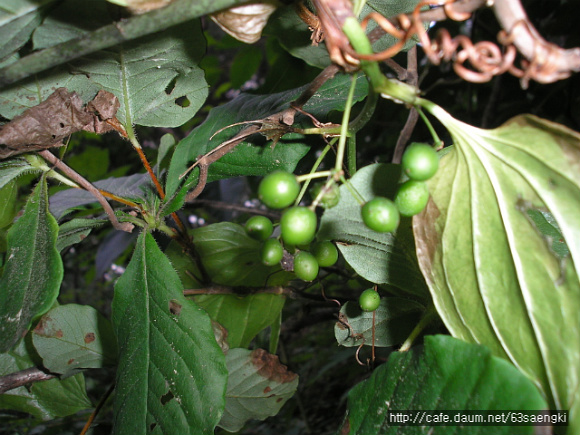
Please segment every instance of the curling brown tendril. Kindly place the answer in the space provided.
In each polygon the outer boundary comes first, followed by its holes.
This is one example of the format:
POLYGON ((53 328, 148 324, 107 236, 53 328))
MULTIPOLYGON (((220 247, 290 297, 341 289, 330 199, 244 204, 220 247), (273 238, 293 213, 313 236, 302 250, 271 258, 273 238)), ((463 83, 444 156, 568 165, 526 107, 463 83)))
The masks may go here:
POLYGON ((545 83, 568 77, 570 72, 558 72, 555 60, 558 55, 559 47, 544 41, 535 45, 533 58, 529 61, 522 58, 520 69, 514 65, 518 51, 513 44, 514 34, 519 31, 530 31, 529 24, 523 20, 518 21, 509 32, 502 30, 498 35, 498 41, 502 48, 490 41, 472 42, 466 35, 451 36, 447 30, 441 29, 433 40, 429 37, 420 16, 421 9, 427 6, 442 6, 448 18, 458 21, 467 20, 472 14, 457 11, 452 8, 456 0, 426 0, 418 3, 411 14, 402 14, 390 20, 374 11, 365 17, 361 24, 365 28, 371 20, 375 21, 385 32, 398 39, 397 43, 384 51, 370 55, 359 54, 353 51, 348 53, 353 57, 361 60, 380 61, 390 58, 399 52, 410 38, 416 35, 419 40, 426 55, 431 63, 438 65, 443 61, 452 62, 455 72, 466 81, 481 83, 491 80, 494 76, 509 72, 522 80, 522 85, 526 87, 530 79, 545 83))

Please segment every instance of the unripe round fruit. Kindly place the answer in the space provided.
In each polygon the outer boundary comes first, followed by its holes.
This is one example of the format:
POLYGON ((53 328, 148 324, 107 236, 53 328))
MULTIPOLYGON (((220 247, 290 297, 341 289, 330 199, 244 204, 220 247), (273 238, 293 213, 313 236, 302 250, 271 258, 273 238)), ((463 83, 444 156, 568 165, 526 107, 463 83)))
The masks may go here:
POLYGON ((296 199, 300 190, 300 186, 294 175, 285 171, 274 171, 263 178, 259 186, 258 193, 260 200, 268 207, 275 209, 282 209, 292 204, 296 199))
POLYGON ((427 184, 422 181, 409 180, 401 185, 395 197, 395 203, 401 215, 408 217, 413 216, 421 212, 425 207, 429 199, 429 193, 427 184))
POLYGON ((260 241, 264 241, 268 239, 272 234, 273 230, 273 225, 271 220, 264 216, 253 216, 246 221, 245 227, 246 233, 251 237, 255 239, 260 241))
MULTIPOLYGON (((320 205, 325 208, 331 208, 337 205, 340 199, 340 191, 338 185, 334 184, 325 189, 322 197, 319 202, 320 205)), ((325 187, 326 183, 324 182, 320 182, 314 184, 310 191, 311 195, 313 199, 317 198, 320 193, 325 187)))
POLYGON ((404 172, 411 180, 423 181, 432 177, 437 171, 439 164, 439 158, 434 148, 427 144, 421 143, 412 143, 403 154, 401 163, 404 172))
POLYGON ((399 212, 394 202, 384 197, 375 197, 366 203, 361 209, 362 220, 367 227, 378 232, 389 232, 393 231, 398 227, 400 219, 399 212))
POLYGON ((332 242, 328 241, 322 241, 314 244, 311 250, 311 254, 312 253, 316 259, 320 267, 328 267, 333 266, 337 262, 338 258, 338 251, 336 247, 332 242))
POLYGON ((380 295, 374 289, 370 288, 361 293, 359 299, 359 303, 360 307, 363 311, 370 312, 375 311, 379 307, 380 303, 380 295))
POLYGON ((281 234, 282 238, 286 244, 295 246, 308 245, 314 238, 316 232, 317 222, 316 214, 311 210, 305 207, 297 206, 290 208, 283 213, 280 222, 281 234))
POLYGON ((261 251, 262 261, 264 265, 270 266, 274 266, 278 264, 282 260, 284 253, 283 247, 279 241, 274 238, 272 238, 265 241, 261 251))
POLYGON ((315 257, 310 253, 306 251, 300 251, 295 255, 294 260, 294 272, 297 277, 305 281, 312 281, 317 277, 319 269, 319 265, 315 257))

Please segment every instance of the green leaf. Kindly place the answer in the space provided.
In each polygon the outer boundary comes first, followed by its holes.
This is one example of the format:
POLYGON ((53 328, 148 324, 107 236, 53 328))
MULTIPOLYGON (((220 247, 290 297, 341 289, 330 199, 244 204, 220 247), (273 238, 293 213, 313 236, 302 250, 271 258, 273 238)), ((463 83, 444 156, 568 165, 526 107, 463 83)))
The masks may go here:
POLYGON ((208 274, 214 283, 232 286, 255 287, 263 287, 269 285, 275 285, 281 282, 288 281, 289 274, 281 273, 272 276, 274 272, 280 272, 280 268, 263 265, 261 257, 261 249, 262 243, 248 236, 243 226, 229 222, 223 222, 197 228, 192 231, 193 237, 197 252, 208 274))
POLYGON ((312 32, 307 25, 296 13, 296 9, 295 5, 286 6, 278 8, 270 18, 263 32, 264 35, 272 36, 276 37, 282 46, 292 55, 303 60, 308 64, 322 69, 331 64, 330 58, 324 42, 318 45, 313 45, 311 38, 312 32))
POLYGON ((116 95, 121 103, 116 117, 126 126, 133 124, 158 127, 177 127, 192 118, 204 102, 208 93, 203 71, 196 65, 205 52, 205 43, 199 21, 190 21, 156 34, 141 38, 129 43, 119 45, 105 51, 93 53, 89 59, 74 62, 75 69, 88 75, 90 82, 116 95))
MULTIPOLYGON (((176 193, 182 181, 180 177, 199 156, 205 154, 243 129, 242 125, 228 128, 212 137, 217 131, 234 123, 261 119, 289 107, 289 103, 296 99, 306 87, 269 95, 256 95, 242 94, 232 101, 212 110, 205 122, 177 145, 169 170, 166 189, 168 197, 176 193)), ((208 181, 245 175, 264 175, 276 169, 282 169, 292 172, 300 159, 305 155, 309 148, 303 135, 288 134, 273 148, 264 145, 263 141, 254 144, 254 139, 240 143, 235 149, 210 166, 209 170, 208 181)), ((330 110, 343 110, 350 81, 350 75, 341 74, 327 82, 303 108, 322 122, 330 110)), ((360 74, 357 78, 357 87, 354 101, 362 100, 368 92, 368 84, 365 77, 360 74)), ((311 122, 301 115, 296 117, 296 122, 311 126, 311 122)))
POLYGON ((58 306, 52 309, 41 318, 38 324, 32 332, 32 341, 36 350, 43 361, 43 366, 51 372, 67 376, 87 368, 100 368, 106 365, 114 365, 117 357, 116 339, 110 322, 106 319, 92 307, 72 304, 58 306))
POLYGON ((231 64, 229 74, 232 87, 237 89, 243 86, 258 70, 262 61, 263 55, 260 49, 251 45, 246 45, 237 51, 231 64))
POLYGON ((42 177, 26 204, 23 214, 10 229, 8 233, 8 257, 0 283, 0 351, 7 351, 24 335, 33 320, 49 310, 57 297, 63 276, 63 265, 59 253, 55 247, 58 230, 58 226, 55 219, 48 211, 48 202, 46 178, 42 177))
MULTIPOLYGON (((25 412, 40 420, 52 420, 58 417, 64 417, 92 407, 91 403, 86 393, 84 377, 81 373, 63 380, 55 378, 48 380, 34 383, 28 388, 24 386, 10 390, 0 396, 0 409, 8 409, 25 412)), ((0 354, 0 377, 35 366, 33 359, 27 350, 28 343, 22 340, 17 347, 6 353, 0 354)))
POLYGON ((110 15, 107 1, 101 0, 91 0, 90 8, 75 0, 61 1, 59 5, 51 10, 49 15, 44 20, 42 24, 34 33, 32 41, 35 51, 56 45, 85 35, 101 27, 111 23, 113 19, 110 15))
POLYGON ((16 183, 13 181, 8 184, 0 188, 0 228, 4 228, 11 224, 15 216, 16 212, 15 207, 16 205, 18 189, 16 183))
POLYGON ((414 225, 421 268, 428 282, 437 310, 452 334, 467 341, 485 344, 497 355, 509 360, 540 387, 552 407, 571 410, 569 434, 580 430, 580 309, 580 287, 577 268, 580 263, 580 135, 560 125, 531 116, 520 116, 493 130, 482 130, 460 123, 437 107, 433 111, 451 132, 455 145, 454 149, 442 159, 439 171, 429 183, 432 199, 423 213, 415 218, 414 225), (529 210, 546 210, 553 216, 569 249, 570 256, 563 260, 552 250, 552 245, 529 216, 529 210))
POLYGON ((0 12, 0 39, 3 43, 0 47, 0 61, 21 48, 29 39, 31 34, 40 23, 42 18, 42 12, 45 6, 55 1, 53 0, 4 0, 0 12))
POLYGON ((280 314, 285 302, 285 297, 279 295, 263 293, 241 297, 234 295, 206 295, 195 297, 196 302, 206 310, 212 319, 221 324, 228 332, 228 342, 231 347, 248 347, 252 339, 261 331, 275 322, 280 314))
MULTIPOLYGON (((360 211, 362 207, 345 184, 340 189, 340 200, 338 205, 325 211, 322 217, 318 236, 319 240, 334 240, 346 261, 362 277, 376 284, 390 284, 399 288, 405 294, 412 295, 423 300, 428 300, 428 291, 417 263, 410 219, 402 218, 398 229, 393 233, 378 233, 370 229, 363 223, 360 211)), ((349 181, 350 185, 367 201, 376 196, 382 196, 393 199, 401 176, 400 165, 382 164, 374 164, 360 169, 349 181)))
POLYGON ((421 315, 425 310, 424 306, 412 300, 394 297, 381 298, 380 306, 373 312, 365 312, 361 310, 357 303, 348 302, 341 307, 338 322, 334 325, 335 337, 338 344, 347 347, 359 346, 363 344, 369 346, 373 345, 373 318, 374 320, 374 345, 378 347, 386 347, 401 344, 409 335, 420 319, 421 315))
POLYGON ((143 232, 139 237, 134 254, 125 272, 116 284, 113 305, 113 322, 120 350, 114 411, 114 434, 212 434, 223 412, 227 373, 223 354, 216 341, 209 316, 193 302, 184 298, 182 286, 176 273, 150 234, 143 232))
POLYGON ((107 220, 87 219, 73 219, 70 221, 66 222, 59 227, 58 238, 56 245, 56 249, 60 252, 72 245, 79 243, 87 237, 93 229, 101 227, 107 220))
POLYGON ((377 368, 369 379, 356 385, 348 394, 347 418, 340 433, 367 435, 413 434, 424 433, 435 434, 465 433, 474 434, 536 434, 534 426, 519 426, 516 433, 513 427, 505 425, 489 427, 483 426, 472 426, 466 431, 464 427, 422 425, 418 426, 389 424, 389 416, 400 411, 443 410, 472 411, 481 410, 544 410, 548 407, 537 388, 529 380, 510 364, 502 359, 492 356, 490 351, 483 346, 468 344, 448 336, 426 336, 424 348, 414 348, 407 352, 393 352, 385 364, 377 368))
POLYGON ((537 228, 539 232, 541 232, 555 254, 562 259, 568 257, 570 252, 563 238, 563 236, 557 223, 551 213, 547 212, 547 211, 532 208, 525 210, 528 216, 537 228))
MULTIPOLYGON (((145 173, 139 173, 128 176, 120 177, 113 177, 93 183, 95 187, 124 198, 138 202, 144 202, 147 198, 147 191, 152 190, 152 183, 149 174, 145 173)), ((61 190, 50 197, 50 211, 58 220, 67 214, 72 211, 97 202, 96 198, 86 190, 74 188, 61 190)))
POLYGON ((226 362, 229 374, 226 396, 226 404, 224 414, 218 426, 230 432, 235 432, 241 429, 247 420, 252 419, 263 420, 268 417, 276 415, 288 399, 292 397, 298 387, 298 376, 291 372, 287 371, 286 367, 280 363, 277 356, 272 355, 261 349, 257 349, 253 351, 236 348, 229 351, 226 356, 226 362))
POLYGON ((28 173, 35 172, 42 172, 41 170, 36 168, 32 167, 28 161, 24 158, 17 157, 9 160, 0 161, 0 188, 4 187, 4 186, 20 176, 28 173))

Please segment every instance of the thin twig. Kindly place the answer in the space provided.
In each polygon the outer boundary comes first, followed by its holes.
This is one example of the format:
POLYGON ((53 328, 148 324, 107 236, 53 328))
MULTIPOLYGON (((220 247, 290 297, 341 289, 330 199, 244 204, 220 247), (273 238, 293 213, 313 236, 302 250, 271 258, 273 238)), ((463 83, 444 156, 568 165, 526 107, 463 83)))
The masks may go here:
POLYGON ((79 435, 84 435, 87 433, 95 419, 98 414, 110 396, 114 390, 115 384, 112 384, 100 400, 96 407, 91 414, 85 425, 83 429, 79 435))
MULTIPOLYGON (((392 162, 398 165, 401 161, 405 146, 408 142, 417 123, 419 115, 415 107, 411 108, 406 122, 398 137, 393 156, 392 162)), ((407 54, 407 71, 409 83, 414 86, 418 85, 417 51, 415 45, 407 54)))
POLYGON ((128 222, 119 222, 112 208, 100 191, 87 180, 67 165, 48 150, 44 150, 38 153, 38 154, 48 161, 68 177, 93 195, 103 208, 114 228, 118 230, 129 232, 133 231, 134 225, 128 222))
POLYGON ((3 394, 8 391, 31 383, 52 379, 56 377, 56 375, 45 372, 36 367, 29 368, 0 377, 0 394, 3 394))

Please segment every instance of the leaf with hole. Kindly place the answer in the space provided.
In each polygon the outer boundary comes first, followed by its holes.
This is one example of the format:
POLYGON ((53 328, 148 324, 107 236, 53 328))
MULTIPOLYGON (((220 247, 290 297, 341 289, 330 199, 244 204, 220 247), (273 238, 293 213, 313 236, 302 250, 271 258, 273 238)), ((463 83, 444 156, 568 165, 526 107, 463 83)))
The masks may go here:
POLYGON ((169 261, 160 250, 151 234, 144 232, 139 236, 134 254, 126 270, 115 286, 112 320, 119 347, 119 359, 115 401, 113 434, 143 434, 148 433, 171 434, 212 434, 223 412, 227 373, 223 354, 216 341, 209 316, 193 302, 183 297, 183 287, 169 261))

